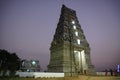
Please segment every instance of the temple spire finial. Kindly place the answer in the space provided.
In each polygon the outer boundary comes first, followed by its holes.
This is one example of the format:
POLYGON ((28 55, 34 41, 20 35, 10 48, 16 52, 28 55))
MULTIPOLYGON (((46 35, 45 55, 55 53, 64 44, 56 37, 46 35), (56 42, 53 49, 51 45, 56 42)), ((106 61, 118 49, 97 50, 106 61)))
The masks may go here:
POLYGON ((64 4, 64 0, 62 0, 62 4, 64 4))

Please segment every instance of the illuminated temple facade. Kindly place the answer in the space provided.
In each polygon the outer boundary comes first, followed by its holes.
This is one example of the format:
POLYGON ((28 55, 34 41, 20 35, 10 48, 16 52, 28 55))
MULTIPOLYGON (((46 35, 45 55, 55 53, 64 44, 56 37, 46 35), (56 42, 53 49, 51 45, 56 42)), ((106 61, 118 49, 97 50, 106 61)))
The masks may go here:
POLYGON ((50 52, 50 61, 48 67, 48 71, 51 72, 64 72, 66 76, 70 76, 82 74, 91 75, 95 74, 94 67, 91 63, 90 52, 90 47, 88 42, 87 41, 82 29, 81 30, 81 25, 79 23, 78 19, 76 15, 76 11, 66 7, 67 6, 63 5, 62 4, 61 13, 58 24, 57 25, 56 31, 54 35, 53 40, 51 43, 50 52))

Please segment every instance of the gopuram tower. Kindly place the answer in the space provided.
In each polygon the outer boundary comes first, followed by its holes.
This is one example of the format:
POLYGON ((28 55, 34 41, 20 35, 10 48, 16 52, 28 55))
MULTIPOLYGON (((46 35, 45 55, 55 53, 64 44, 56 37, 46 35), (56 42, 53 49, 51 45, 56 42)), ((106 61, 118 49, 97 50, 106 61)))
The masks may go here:
POLYGON ((53 41, 51 42, 50 53, 50 61, 48 67, 48 71, 51 72, 64 72, 65 74, 65 76, 70 76, 82 74, 91 75, 95 74, 94 67, 91 63, 90 52, 90 47, 88 42, 87 41, 79 23, 78 19, 76 15, 76 11, 66 7, 67 6, 63 5, 61 11, 61 13, 58 24, 57 25, 56 31, 54 35, 53 41))

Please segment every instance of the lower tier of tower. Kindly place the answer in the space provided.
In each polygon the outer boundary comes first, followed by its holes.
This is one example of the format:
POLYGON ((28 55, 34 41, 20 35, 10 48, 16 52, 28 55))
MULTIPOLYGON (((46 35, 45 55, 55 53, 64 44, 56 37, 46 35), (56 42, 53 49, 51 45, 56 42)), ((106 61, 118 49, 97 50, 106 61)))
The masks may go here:
POLYGON ((94 67, 91 63, 90 55, 89 50, 86 50, 90 48, 83 48, 80 46, 73 45, 67 42, 64 42, 64 43, 56 45, 53 45, 50 49, 51 52, 50 57, 50 61, 48 67, 48 72, 64 72, 65 74, 65 76, 70 76, 81 75, 85 74, 83 75, 95 75, 94 67))

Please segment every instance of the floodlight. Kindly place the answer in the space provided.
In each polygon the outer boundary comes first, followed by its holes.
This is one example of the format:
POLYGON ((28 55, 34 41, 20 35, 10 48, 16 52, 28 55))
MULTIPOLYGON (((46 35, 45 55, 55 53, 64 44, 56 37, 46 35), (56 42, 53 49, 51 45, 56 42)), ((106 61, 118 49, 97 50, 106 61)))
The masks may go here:
POLYGON ((32 61, 32 65, 35 65, 37 63, 34 61, 32 61))

